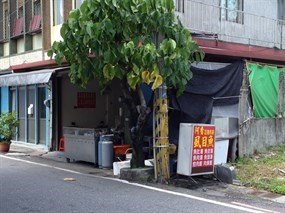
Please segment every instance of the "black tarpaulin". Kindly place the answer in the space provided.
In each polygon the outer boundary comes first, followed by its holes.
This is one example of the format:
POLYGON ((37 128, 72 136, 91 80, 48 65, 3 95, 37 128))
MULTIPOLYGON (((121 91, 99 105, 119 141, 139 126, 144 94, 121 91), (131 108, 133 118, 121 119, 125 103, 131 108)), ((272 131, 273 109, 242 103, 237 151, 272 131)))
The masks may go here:
POLYGON ((191 71, 193 72, 193 77, 190 81, 186 89, 182 95, 177 98, 174 93, 170 93, 170 104, 173 109, 170 113, 169 128, 169 137, 171 143, 178 143, 179 123, 202 123, 209 124, 211 121, 211 117, 213 105, 229 105, 238 103, 239 99, 240 89, 242 82, 244 63, 242 62, 236 62, 225 67, 214 70, 200 69, 195 67, 191 67, 191 71))

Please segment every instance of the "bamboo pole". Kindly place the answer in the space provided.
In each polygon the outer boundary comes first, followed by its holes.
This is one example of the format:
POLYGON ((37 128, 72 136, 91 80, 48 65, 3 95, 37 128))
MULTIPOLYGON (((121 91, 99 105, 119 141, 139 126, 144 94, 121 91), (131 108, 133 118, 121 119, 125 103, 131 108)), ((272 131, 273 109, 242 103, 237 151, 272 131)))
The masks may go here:
POLYGON ((170 175, 169 166, 169 151, 168 128, 168 110, 167 91, 165 85, 155 90, 154 109, 154 146, 155 174, 155 179, 162 183, 167 183, 169 179, 170 175))
POLYGON ((277 116, 278 118, 282 118, 283 117, 284 101, 284 72, 282 71, 280 71, 279 76, 279 84, 278 99, 278 103, 277 116))

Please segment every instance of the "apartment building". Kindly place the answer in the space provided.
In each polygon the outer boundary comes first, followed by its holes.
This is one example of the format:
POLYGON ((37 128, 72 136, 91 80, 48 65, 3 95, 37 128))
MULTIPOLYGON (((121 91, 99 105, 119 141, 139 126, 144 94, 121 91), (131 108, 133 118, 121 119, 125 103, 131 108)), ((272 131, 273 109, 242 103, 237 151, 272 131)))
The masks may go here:
POLYGON ((190 31, 192 35, 199 45, 206 52, 206 60, 224 62, 231 62, 240 59, 244 59, 267 62, 277 64, 284 64, 285 55, 284 54, 285 43, 284 32, 285 34, 284 23, 285 11, 284 0, 194 0, 175 0, 177 12, 182 22, 190 31))
POLYGON ((103 122, 110 126, 114 126, 122 119, 118 115, 118 99, 119 95, 117 90, 111 94, 100 95, 99 84, 96 79, 89 83, 86 88, 81 88, 72 84, 68 76, 68 66, 66 63, 59 66, 51 59, 46 55, 54 41, 61 40, 60 31, 63 22, 67 20, 70 10, 79 8, 84 0, 3 0, 0 3, 0 73, 1 101, 0 106, 1 112, 6 111, 16 111, 19 122, 18 133, 14 139, 16 142, 42 146, 47 149, 52 150, 57 150, 60 140, 63 136, 63 130, 65 126, 88 127, 94 128, 103 122))
POLYGON ((57 67, 59 66, 47 56, 47 52, 54 41, 60 39, 60 30, 61 24, 67 19, 70 10, 78 7, 82 4, 83 0, 2 0, 0 3, 0 60, 1 90, 1 112, 11 110, 17 112, 19 123, 18 133, 15 139, 17 141, 32 144, 40 144, 49 149, 56 149, 52 143, 53 134, 52 123, 55 116, 51 113, 53 108, 50 102, 54 91, 57 87, 56 83, 57 76, 66 76, 66 69, 57 67), (54 81, 50 81, 53 77, 54 81))
MULTIPOLYGON (((284 119, 282 115, 284 112, 284 91, 282 88, 282 72, 285 63, 284 26, 285 5, 284 0, 175 0, 177 13, 185 27, 189 29, 193 37, 206 54, 204 61, 207 62, 194 65, 202 69, 211 70, 216 73, 222 68, 226 68, 224 75, 220 75, 220 79, 218 79, 211 90, 214 90, 214 86, 222 83, 226 74, 229 74, 231 70, 227 69, 227 65, 235 62, 244 64, 239 73, 240 78, 229 78, 228 84, 224 87, 230 87, 230 93, 224 93, 220 96, 211 95, 205 96, 215 103, 210 108, 209 113, 212 117, 212 122, 217 118, 235 118, 236 122, 231 124, 224 121, 225 131, 229 131, 231 127, 236 126, 235 137, 230 136, 230 149, 228 154, 234 161, 238 149, 239 156, 252 154, 256 151, 260 151, 274 145, 279 145, 284 144, 282 132, 280 129, 284 128, 284 119), (263 115, 266 117, 260 117, 256 116, 258 107, 264 106, 269 103, 273 106, 271 109, 271 115, 263 115), (258 76, 248 69, 249 62, 255 65, 258 69, 258 76), (235 94, 231 93, 237 82, 240 89, 235 94), (280 86, 275 86, 272 93, 267 93, 272 86, 273 83, 280 86), (254 85, 260 85, 258 93, 254 85), (274 97, 269 102, 265 97, 274 97), (222 105, 216 103, 220 101, 224 101, 222 105), (270 81, 270 84, 265 84, 266 80, 270 81), (230 101, 235 102, 235 104, 229 104, 230 101), (260 99, 256 100, 258 95, 260 99), (253 74, 256 78, 253 79, 253 74)), ((205 118, 205 113, 201 112, 192 116, 195 118, 200 117, 205 118)), ((204 82, 212 82, 217 75, 204 79, 204 82)), ((197 105, 196 98, 188 101, 197 105)), ((200 93, 199 99, 203 93, 200 93)))

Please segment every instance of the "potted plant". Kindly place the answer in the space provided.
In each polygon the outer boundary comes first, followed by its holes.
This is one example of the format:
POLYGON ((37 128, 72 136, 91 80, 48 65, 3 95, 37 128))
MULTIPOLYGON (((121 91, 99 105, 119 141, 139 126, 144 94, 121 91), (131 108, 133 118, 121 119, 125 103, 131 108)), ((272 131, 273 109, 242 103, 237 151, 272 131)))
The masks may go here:
POLYGON ((16 128, 18 125, 18 121, 15 112, 5 112, 0 115, 0 152, 8 152, 10 148, 11 141, 13 137, 16 133, 16 128))

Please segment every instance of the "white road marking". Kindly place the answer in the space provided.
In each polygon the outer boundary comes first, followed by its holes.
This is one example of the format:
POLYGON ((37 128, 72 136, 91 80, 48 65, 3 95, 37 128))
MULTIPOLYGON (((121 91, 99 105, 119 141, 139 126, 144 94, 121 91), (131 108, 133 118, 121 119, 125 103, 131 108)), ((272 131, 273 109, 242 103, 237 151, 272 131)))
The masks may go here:
POLYGON ((82 174, 84 173, 77 172, 75 171, 62 168, 49 165, 35 162, 30 161, 16 158, 10 157, 4 155, 0 155, 0 157, 1 157, 13 160, 27 163, 36 165, 45 167, 52 168, 59 170, 65 171, 71 173, 78 174, 82 174))
POLYGON ((170 191, 163 189, 157 188, 150 186, 134 183, 124 180, 114 178, 104 177, 94 175, 86 174, 67 169, 65 169, 58 167, 40 163, 30 161, 16 158, 10 157, 4 155, 0 155, 0 157, 8 159, 22 162, 40 166, 51 168, 71 173, 76 174, 87 176, 100 178, 119 182, 126 184, 135 186, 151 190, 165 193, 178 196, 185 197, 187 198, 209 203, 235 209, 253 213, 266 213, 268 210, 267 211, 254 209, 237 205, 222 202, 213 200, 190 195, 177 192, 170 191))
POLYGON ((273 213, 279 213, 281 212, 277 212, 275 211, 269 210, 262 208, 257 207, 242 203, 236 202, 230 202, 233 204, 246 207, 253 209, 254 209, 266 212, 273 213))

